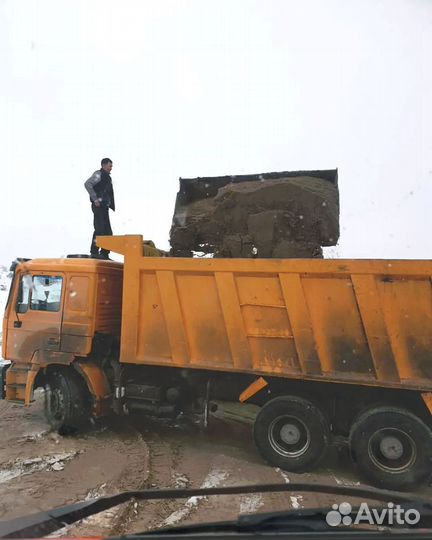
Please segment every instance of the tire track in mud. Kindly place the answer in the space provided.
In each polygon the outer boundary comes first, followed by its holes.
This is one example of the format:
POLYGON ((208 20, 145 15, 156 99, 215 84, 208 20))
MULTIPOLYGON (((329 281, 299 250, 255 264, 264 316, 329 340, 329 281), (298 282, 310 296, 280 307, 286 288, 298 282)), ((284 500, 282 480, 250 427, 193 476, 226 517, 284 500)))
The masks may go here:
MULTIPOLYGON (((87 493, 83 500, 88 500, 128 490, 139 490, 148 477, 149 463, 148 448, 141 436, 130 424, 118 426, 113 426, 107 430, 108 436, 112 438, 110 442, 112 447, 122 446, 123 454, 127 456, 127 461, 121 472, 116 478, 116 482, 110 480, 108 470, 106 480, 101 484, 93 486, 87 493)), ((89 517, 52 534, 52 537, 64 536, 77 537, 100 536, 111 536, 121 523, 125 522, 130 512, 133 503, 127 502, 89 517)), ((121 458, 120 454, 117 459, 121 458)))
MULTIPOLYGON (((314 484, 321 483, 334 484, 351 481, 342 476, 336 480, 329 469, 322 468, 314 472, 302 474, 289 473, 270 466, 263 462, 253 447, 250 428, 233 424, 223 424, 215 422, 212 429, 204 433, 197 432, 191 435, 184 431, 156 424, 142 434, 150 449, 150 477, 145 487, 206 487, 268 483, 287 484, 300 482, 314 484)), ((190 497, 189 499, 146 502, 137 505, 123 531, 133 533, 170 526, 235 519, 241 514, 253 514, 257 512, 283 511, 322 506, 330 507, 335 501, 331 495, 315 493, 301 493, 288 491, 280 493, 248 494, 237 496, 190 497)))
MULTIPOLYGON (((180 445, 171 441, 155 432, 144 429, 138 424, 134 422, 134 426, 140 434, 148 449, 148 461, 147 474, 138 489, 187 487, 190 479, 176 473, 177 465, 181 460, 182 449, 180 445)), ((134 523, 134 530, 145 530, 157 527, 162 520, 175 510, 179 501, 171 500, 153 501, 132 501, 128 503, 123 513, 118 516, 110 534, 115 535, 120 535, 130 531, 131 524, 134 523)))
MULTIPOLYGON (((156 422, 148 422, 145 429, 138 427, 149 449, 149 476, 142 488, 176 488, 199 487, 215 487, 219 485, 223 485, 230 474, 219 459, 218 454, 219 447, 208 440, 206 436, 197 429, 164 426, 156 422)), ((206 501, 206 497, 191 497, 187 499, 178 499, 136 502, 131 505, 127 519, 115 529, 115 534, 139 532, 179 524, 192 517, 206 501)))
MULTIPOLYGON (((242 430, 235 426, 227 426, 219 424, 214 432, 196 433, 191 434, 181 430, 156 426, 143 434, 150 451, 150 475, 145 487, 214 487, 224 485, 232 485, 262 483, 277 483, 283 481, 279 472, 261 462, 249 441, 250 435, 247 430, 242 430)), ((120 532, 135 533, 158 528, 193 522, 217 521, 223 519, 236 519, 240 513, 253 513, 273 509, 276 501, 283 508, 292 508, 289 494, 254 494, 238 496, 192 497, 186 499, 137 503, 120 532)))

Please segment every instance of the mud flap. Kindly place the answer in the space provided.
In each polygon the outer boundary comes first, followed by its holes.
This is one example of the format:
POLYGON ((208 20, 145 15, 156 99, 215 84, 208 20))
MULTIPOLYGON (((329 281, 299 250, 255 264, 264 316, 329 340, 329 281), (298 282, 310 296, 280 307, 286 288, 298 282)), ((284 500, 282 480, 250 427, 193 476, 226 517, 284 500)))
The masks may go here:
POLYGON ((94 400, 93 407, 93 415, 97 417, 108 415, 111 409, 112 394, 108 380, 105 373, 101 367, 94 362, 88 361, 75 361, 74 366, 77 371, 83 378, 91 395, 92 395, 94 400))

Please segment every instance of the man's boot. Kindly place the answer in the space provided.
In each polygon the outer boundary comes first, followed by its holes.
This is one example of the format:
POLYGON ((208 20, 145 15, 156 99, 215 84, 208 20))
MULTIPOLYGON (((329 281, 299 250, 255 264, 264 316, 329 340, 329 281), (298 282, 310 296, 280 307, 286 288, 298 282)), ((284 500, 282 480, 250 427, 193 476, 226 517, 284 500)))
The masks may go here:
POLYGON ((106 260, 113 260, 109 258, 110 251, 109 251, 102 249, 101 248, 99 255, 99 259, 106 260))

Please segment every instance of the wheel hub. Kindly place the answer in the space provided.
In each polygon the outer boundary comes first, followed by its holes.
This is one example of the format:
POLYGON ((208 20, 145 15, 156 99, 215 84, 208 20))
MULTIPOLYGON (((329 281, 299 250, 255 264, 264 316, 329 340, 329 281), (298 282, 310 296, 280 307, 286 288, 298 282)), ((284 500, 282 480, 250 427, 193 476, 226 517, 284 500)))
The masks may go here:
POLYGON ((301 456, 306 453, 309 448, 311 441, 310 432, 306 425, 297 417, 289 415, 284 415, 276 418, 272 421, 268 429, 268 435, 270 444, 276 452, 283 456, 291 458, 296 458, 301 456))
POLYGON ((396 460, 401 458, 403 454, 403 445, 401 441, 397 438, 393 436, 387 436, 382 439, 380 443, 380 449, 384 457, 391 460, 396 460))
POLYGON ((293 424, 288 423, 283 425, 280 431, 280 436, 283 442, 289 445, 293 445, 299 442, 301 435, 299 428, 293 424))
POLYGON ((398 473, 402 473, 406 471, 410 468, 417 458, 417 451, 416 446, 412 438, 407 432, 397 428, 383 428, 376 431, 371 437, 368 444, 368 453, 371 460, 375 466, 385 472, 398 473))

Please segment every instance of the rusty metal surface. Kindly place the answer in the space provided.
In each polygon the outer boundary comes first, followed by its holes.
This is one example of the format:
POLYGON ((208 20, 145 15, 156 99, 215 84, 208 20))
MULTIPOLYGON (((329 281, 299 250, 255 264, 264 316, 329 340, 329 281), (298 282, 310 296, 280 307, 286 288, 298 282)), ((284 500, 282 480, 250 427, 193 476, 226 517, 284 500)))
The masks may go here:
POLYGON ((432 346, 432 324, 431 261, 341 260, 245 260, 150 258, 142 256, 142 237, 112 238, 125 257, 121 358, 122 362, 179 366, 222 371, 250 372, 254 374, 391 387, 400 387, 428 390, 432 388, 432 364, 429 357, 432 346))

